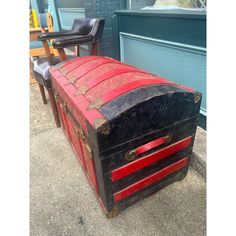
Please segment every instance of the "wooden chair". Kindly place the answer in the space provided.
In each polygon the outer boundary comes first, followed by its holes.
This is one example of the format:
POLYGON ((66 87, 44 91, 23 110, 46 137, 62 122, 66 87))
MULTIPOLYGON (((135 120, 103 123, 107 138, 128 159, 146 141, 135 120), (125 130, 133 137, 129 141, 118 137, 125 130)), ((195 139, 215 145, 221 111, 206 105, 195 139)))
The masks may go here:
MULTIPOLYGON (((46 13, 48 14, 39 14, 39 19, 40 27, 36 28, 30 28, 30 49, 29 53, 30 59, 29 58, 30 68, 30 82, 31 84, 37 82, 33 79, 32 68, 32 60, 33 62, 34 58, 38 58, 44 56, 45 56, 45 51, 42 42, 38 41, 38 35, 41 33, 49 32, 53 32, 53 21, 52 17, 50 13, 46 13)), ((50 47, 50 54, 55 55, 57 56, 58 54, 56 50, 51 46, 50 47)))
MULTIPOLYGON (((45 51, 42 42, 38 41, 38 35, 41 33, 49 32, 53 32, 53 21, 52 17, 50 13, 46 13, 48 14, 39 14, 39 19, 40 27, 38 28, 31 28, 30 31, 30 57, 36 57, 45 56, 45 51)), ((55 55, 56 54, 57 56, 57 51, 51 46, 50 47, 50 53, 55 55)))
POLYGON ((54 65, 68 58, 65 53, 64 48, 71 47, 76 47, 79 52, 79 45, 84 44, 92 44, 91 55, 97 55, 98 42, 101 38, 104 26, 105 20, 100 18, 96 19, 84 18, 86 19, 75 19, 71 30, 62 32, 44 32, 38 35, 38 40, 42 42, 46 57, 42 58, 39 58, 33 62, 33 70, 35 78, 39 85, 40 90, 44 105, 46 102, 46 98, 44 88, 46 88, 48 92, 56 125, 58 127, 60 127, 60 123, 57 109, 52 87, 51 80, 49 74, 49 68, 54 65), (50 47, 48 44, 52 39, 55 39, 52 44, 54 49, 58 50, 59 57, 51 54, 50 47))

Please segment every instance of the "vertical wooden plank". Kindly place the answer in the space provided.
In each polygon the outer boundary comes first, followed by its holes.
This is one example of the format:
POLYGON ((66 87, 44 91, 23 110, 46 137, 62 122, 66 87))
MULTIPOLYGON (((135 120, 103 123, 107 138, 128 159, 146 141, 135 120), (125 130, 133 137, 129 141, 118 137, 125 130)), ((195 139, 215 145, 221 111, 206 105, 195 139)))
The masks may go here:
POLYGON ((78 58, 80 55, 80 46, 78 45, 76 46, 75 47, 75 54, 78 58))
POLYGON ((58 48, 60 49, 57 49, 59 54, 60 60, 63 61, 67 59, 65 52, 63 48, 58 48))
POLYGON ((57 10, 57 4, 55 0, 48 0, 48 12, 52 15, 54 28, 55 31, 60 31, 61 29, 59 20, 59 16, 57 10))

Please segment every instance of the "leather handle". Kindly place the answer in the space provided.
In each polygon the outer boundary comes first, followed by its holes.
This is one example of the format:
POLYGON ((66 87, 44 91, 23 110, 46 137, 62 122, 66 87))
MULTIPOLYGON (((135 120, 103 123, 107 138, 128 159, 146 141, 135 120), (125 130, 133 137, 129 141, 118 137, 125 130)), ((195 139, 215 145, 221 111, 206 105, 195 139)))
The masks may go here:
POLYGON ((140 155, 146 152, 163 144, 170 142, 171 138, 170 135, 166 135, 166 136, 161 137, 154 140, 139 147, 127 153, 125 157, 127 159, 125 160, 131 161, 135 159, 140 155))

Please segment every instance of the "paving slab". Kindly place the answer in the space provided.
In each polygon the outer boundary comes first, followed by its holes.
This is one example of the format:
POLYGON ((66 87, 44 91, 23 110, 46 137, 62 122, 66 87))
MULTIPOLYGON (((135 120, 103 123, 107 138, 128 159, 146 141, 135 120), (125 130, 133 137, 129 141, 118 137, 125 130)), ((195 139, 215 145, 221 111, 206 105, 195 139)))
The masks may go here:
POLYGON ((206 235, 206 183, 202 177, 196 172, 190 168, 188 175, 184 180, 173 184, 128 208, 115 218, 111 219, 106 218, 97 200, 95 195, 88 182, 65 136, 60 128, 56 128, 51 111, 50 104, 44 105, 41 100, 37 85, 31 86, 31 109, 30 164, 30 235, 35 236, 60 236, 64 235, 73 236, 102 236, 106 235, 117 236, 129 235, 138 236, 146 235, 169 236, 198 236, 206 235))
POLYGON ((197 130, 195 138, 194 146, 193 148, 192 161, 191 163, 192 167, 206 179, 206 156, 207 158, 206 151, 206 142, 207 132, 203 129, 200 127, 198 127, 197 130))

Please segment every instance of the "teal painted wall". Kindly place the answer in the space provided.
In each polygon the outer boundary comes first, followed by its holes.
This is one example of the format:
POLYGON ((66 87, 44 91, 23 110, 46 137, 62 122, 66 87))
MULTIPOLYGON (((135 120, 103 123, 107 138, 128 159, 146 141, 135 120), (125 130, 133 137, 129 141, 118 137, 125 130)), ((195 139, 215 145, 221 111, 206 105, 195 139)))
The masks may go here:
POLYGON ((124 33, 120 32, 120 49, 121 61, 131 64, 157 75, 192 88, 201 92, 203 95, 201 106, 201 114, 206 116, 206 49, 201 47, 195 47, 191 45, 182 44, 151 38, 143 37, 131 34, 124 33))
POLYGON ((71 29, 72 24, 74 19, 77 18, 85 18, 84 4, 84 0, 69 0, 65 1, 57 0, 53 0, 55 5, 58 17, 60 28, 62 30, 67 30, 71 29))
POLYGON ((61 25, 62 30, 63 29, 70 30, 72 25, 75 18, 85 18, 85 12, 84 8, 58 8, 58 12, 61 25))

